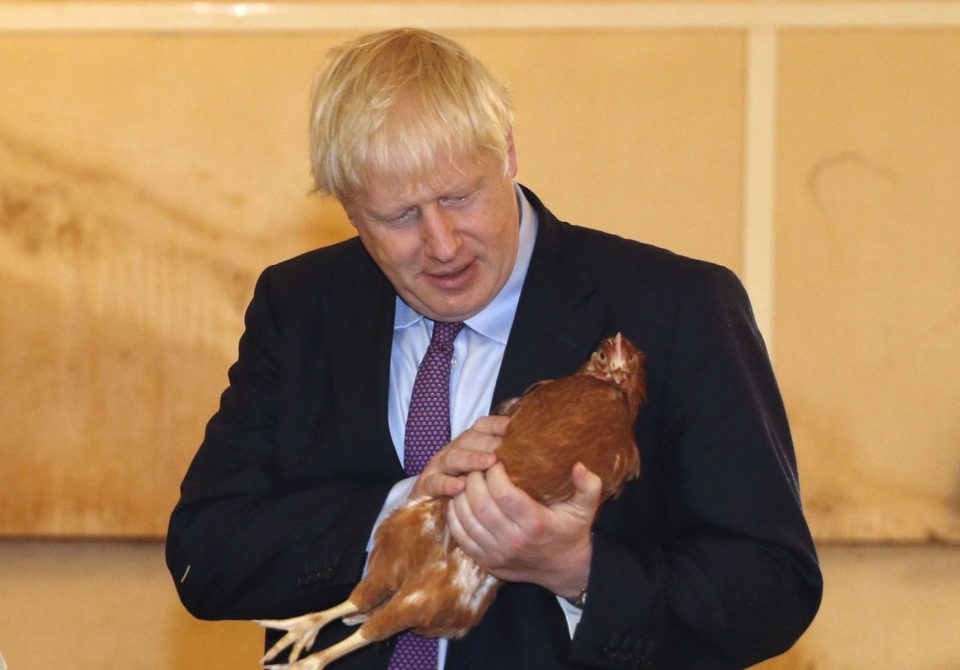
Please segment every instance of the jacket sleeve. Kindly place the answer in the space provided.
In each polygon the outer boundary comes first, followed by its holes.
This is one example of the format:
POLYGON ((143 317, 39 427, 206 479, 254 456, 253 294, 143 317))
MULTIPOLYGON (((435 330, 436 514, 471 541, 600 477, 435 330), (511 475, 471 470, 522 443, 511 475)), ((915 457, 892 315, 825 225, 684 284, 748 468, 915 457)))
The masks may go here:
MULTIPOLYGON (((181 497, 170 518, 166 549, 167 563, 182 602, 193 615, 207 619, 241 619, 285 617, 329 606, 347 595, 361 574, 369 532, 392 482, 330 475, 305 476, 279 457, 280 425, 288 412, 290 380, 305 373, 288 353, 296 348, 289 340, 294 318, 278 306, 289 291, 274 289, 269 268, 260 278, 247 312, 237 360, 229 371, 229 385, 222 396, 218 412, 210 419, 201 445, 182 482, 181 497)), ((331 399, 310 397, 305 402, 321 404, 331 399)), ((330 446, 322 443, 309 446, 322 451, 330 446)), ((311 375, 323 376, 323 370, 313 369, 311 375)))
MULTIPOLYGON (((596 667, 685 668, 743 668, 787 650, 808 626, 819 606, 823 587, 815 549, 802 511, 793 448, 783 404, 745 292, 736 277, 726 269, 711 265, 684 288, 655 409, 657 428, 640 437, 654 442, 638 448, 658 450, 656 476, 660 477, 658 533, 625 540, 622 523, 615 529, 601 517, 595 529, 593 558, 585 609, 571 646, 571 660, 596 667)), ((648 471, 636 485, 642 490, 648 471)))

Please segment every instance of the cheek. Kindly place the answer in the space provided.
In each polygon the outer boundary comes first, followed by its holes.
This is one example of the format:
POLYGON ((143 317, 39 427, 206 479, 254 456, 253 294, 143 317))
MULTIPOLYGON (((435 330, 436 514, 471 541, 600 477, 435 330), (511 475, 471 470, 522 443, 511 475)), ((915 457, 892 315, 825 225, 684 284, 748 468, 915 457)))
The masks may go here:
POLYGON ((464 240, 472 247, 489 258, 498 257, 503 253, 509 251, 515 243, 518 229, 505 219, 502 212, 495 212, 483 211, 460 227, 464 240))
POLYGON ((517 223, 508 220, 501 226, 496 235, 491 237, 487 246, 494 253, 502 260, 504 264, 508 265, 512 268, 519 242, 519 228, 517 223))
POLYGON ((363 243, 381 268, 389 277, 404 274, 418 267, 419 251, 419 244, 412 236, 399 234, 381 235, 360 235, 363 243))

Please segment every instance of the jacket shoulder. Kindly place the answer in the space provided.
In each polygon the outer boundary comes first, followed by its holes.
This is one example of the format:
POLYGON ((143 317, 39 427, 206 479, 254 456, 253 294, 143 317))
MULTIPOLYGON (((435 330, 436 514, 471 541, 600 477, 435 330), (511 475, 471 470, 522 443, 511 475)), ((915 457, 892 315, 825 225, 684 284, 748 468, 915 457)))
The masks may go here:
POLYGON ((373 264, 357 236, 331 245, 314 249, 274 264, 265 269, 263 274, 268 275, 275 281, 301 281, 311 279, 317 279, 327 276, 334 277, 341 273, 355 273, 369 263, 373 264))
POLYGON ((315 249, 267 267, 258 278, 254 292, 254 300, 269 305, 275 316, 285 315, 295 318, 305 313, 316 313, 322 304, 335 304, 369 305, 371 300, 384 293, 387 281, 356 237, 332 245, 315 249))
POLYGON ((567 254, 576 254, 597 289, 618 291, 631 288, 651 290, 677 296, 689 291, 731 288, 738 291, 742 284, 733 271, 722 265, 705 260, 690 257, 650 244, 626 238, 610 233, 563 222, 557 222, 558 234, 567 240, 563 243, 567 254))

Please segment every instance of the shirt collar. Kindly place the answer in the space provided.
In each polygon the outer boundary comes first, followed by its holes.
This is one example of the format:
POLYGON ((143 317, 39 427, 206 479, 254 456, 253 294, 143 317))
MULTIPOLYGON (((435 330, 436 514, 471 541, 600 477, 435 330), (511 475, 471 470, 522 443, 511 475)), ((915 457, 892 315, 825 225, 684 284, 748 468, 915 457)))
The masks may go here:
MULTIPOLYGON (((520 225, 517 255, 511 275, 493 300, 478 313, 464 322, 474 331, 501 344, 506 344, 515 314, 522 288, 530 262, 537 234, 538 216, 518 186, 514 185, 520 213, 520 225)), ((426 318, 404 302, 398 295, 396 299, 394 330, 408 328, 426 318)))

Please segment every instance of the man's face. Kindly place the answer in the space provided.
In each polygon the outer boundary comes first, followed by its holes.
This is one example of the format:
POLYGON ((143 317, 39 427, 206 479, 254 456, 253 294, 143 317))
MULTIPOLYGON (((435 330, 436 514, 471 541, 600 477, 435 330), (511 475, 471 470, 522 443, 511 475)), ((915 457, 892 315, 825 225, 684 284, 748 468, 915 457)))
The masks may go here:
POLYGON ((364 193, 346 206, 347 214, 367 250, 407 304, 431 320, 452 321, 465 320, 479 312, 496 296, 511 274, 517 254, 519 230, 519 213, 512 180, 517 170, 515 154, 511 144, 508 171, 504 173, 502 162, 494 159, 460 165, 441 164, 435 171, 430 185, 400 185, 387 181, 370 185, 364 193))

